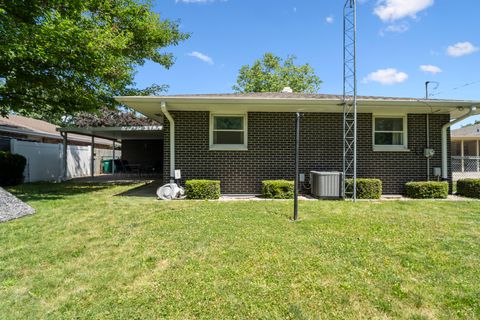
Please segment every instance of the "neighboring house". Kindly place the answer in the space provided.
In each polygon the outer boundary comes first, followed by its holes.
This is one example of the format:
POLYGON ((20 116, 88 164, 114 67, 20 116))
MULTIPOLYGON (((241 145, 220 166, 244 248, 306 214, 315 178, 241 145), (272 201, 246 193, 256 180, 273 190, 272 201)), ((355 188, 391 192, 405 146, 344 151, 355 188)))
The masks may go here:
MULTIPOLYGON (((91 138, 87 136, 72 134, 68 136, 67 157, 72 159, 69 166, 65 169, 63 158, 64 157, 63 146, 64 139, 60 133, 56 131, 56 126, 45 121, 30 118, 16 115, 11 115, 7 118, 0 118, 0 150, 5 151, 9 151, 20 154, 26 157, 27 163, 24 174, 26 182, 43 181, 57 181, 66 177, 69 178, 86 176, 91 175, 92 169, 92 160, 91 138)), ((93 168, 95 173, 100 173, 101 163, 102 159, 112 157, 112 141, 107 139, 95 139, 94 158, 94 164, 93 168)))
POLYGON ((480 178, 480 124, 475 124, 453 130, 451 131, 452 153, 452 162, 453 180, 455 181, 461 178, 480 178))
MULTIPOLYGON (((63 138, 60 133, 56 130, 57 126, 48 122, 40 120, 17 115, 10 115, 5 118, 0 118, 0 140, 3 140, 0 144, 0 150, 8 151, 10 147, 10 140, 13 139, 44 143, 51 143, 56 144, 63 143, 63 138)), ((86 136, 72 134, 68 136, 68 142, 70 145, 85 146, 89 146, 91 143, 91 139, 86 136)), ((112 143, 111 141, 104 139, 95 140, 95 147, 101 149, 111 149, 112 143)))
MULTIPOLYGON (((268 93, 235 94, 129 97, 115 97, 118 101, 159 122, 165 115, 164 128, 164 180, 168 181, 174 174, 174 169, 180 169, 182 174, 182 185, 186 179, 216 179, 221 181, 222 192, 228 194, 258 194, 261 190, 261 181, 268 179, 294 179, 294 133, 295 111, 304 113, 301 125, 300 172, 305 173, 308 187, 308 172, 313 171, 342 171, 343 143, 343 109, 341 96, 320 94, 268 93)), ((423 100, 403 98, 375 97, 358 97, 358 177, 382 179, 385 194, 403 194, 405 183, 411 181, 423 181, 427 179, 427 159, 424 154, 427 144, 427 113, 429 120, 430 148, 436 151, 430 162, 430 177, 451 181, 449 128, 451 119, 459 120, 476 113, 475 103, 470 101, 438 100, 423 100)))

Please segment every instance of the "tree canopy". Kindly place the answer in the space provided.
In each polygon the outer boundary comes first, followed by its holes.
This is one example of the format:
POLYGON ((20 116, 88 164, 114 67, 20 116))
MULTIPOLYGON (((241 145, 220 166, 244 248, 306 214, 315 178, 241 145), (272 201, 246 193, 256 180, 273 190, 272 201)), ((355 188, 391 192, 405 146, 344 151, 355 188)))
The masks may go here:
POLYGON ((151 94, 165 89, 165 87, 155 85, 143 91, 134 89, 134 80, 135 68, 149 60, 168 68, 174 63, 173 54, 162 51, 167 47, 175 45, 188 38, 190 34, 182 33, 176 21, 162 20, 158 14, 153 12, 150 3, 140 0, 5 0, 0 2, 0 114, 5 115, 11 112, 37 116, 45 119, 74 114, 81 111, 94 111, 103 106, 110 107, 117 105, 112 96, 131 94, 151 94))
POLYGON ((295 65, 296 56, 288 56, 285 60, 271 53, 266 53, 263 58, 255 61, 252 66, 246 65, 241 67, 237 80, 237 84, 233 86, 233 91, 242 93, 263 92, 279 92, 286 87, 290 87, 294 92, 305 93, 317 93, 322 82, 316 74, 314 70, 309 64, 299 65, 295 65))
POLYGON ((142 126, 159 125, 159 123, 153 120, 129 110, 119 110, 103 107, 97 113, 83 112, 77 113, 69 122, 69 124, 78 127, 103 127, 126 126, 142 126))

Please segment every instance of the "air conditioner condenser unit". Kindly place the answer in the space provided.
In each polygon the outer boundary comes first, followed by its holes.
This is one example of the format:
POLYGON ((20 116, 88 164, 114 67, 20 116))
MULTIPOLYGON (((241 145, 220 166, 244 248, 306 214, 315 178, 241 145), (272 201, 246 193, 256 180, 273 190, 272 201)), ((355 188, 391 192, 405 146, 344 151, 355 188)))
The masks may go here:
POLYGON ((313 196, 322 199, 337 199, 342 198, 343 188, 343 173, 339 172, 325 172, 311 171, 310 176, 311 192, 313 196))

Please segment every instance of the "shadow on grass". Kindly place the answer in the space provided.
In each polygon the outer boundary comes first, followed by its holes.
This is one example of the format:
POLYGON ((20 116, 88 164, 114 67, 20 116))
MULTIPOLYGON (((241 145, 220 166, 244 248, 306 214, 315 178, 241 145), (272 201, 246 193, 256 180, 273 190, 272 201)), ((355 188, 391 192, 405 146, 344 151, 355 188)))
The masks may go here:
POLYGON ((151 182, 126 191, 115 195, 115 196, 128 197, 140 197, 153 198, 157 198, 156 191, 163 183, 163 181, 161 180, 157 180, 152 182, 151 182))
POLYGON ((41 183, 29 183, 14 187, 7 188, 7 190, 22 200, 27 202, 30 201, 53 200, 60 200, 74 195, 90 193, 103 190, 113 186, 119 185, 132 184, 130 183, 74 183, 70 182, 58 183, 53 183, 43 182, 41 183))

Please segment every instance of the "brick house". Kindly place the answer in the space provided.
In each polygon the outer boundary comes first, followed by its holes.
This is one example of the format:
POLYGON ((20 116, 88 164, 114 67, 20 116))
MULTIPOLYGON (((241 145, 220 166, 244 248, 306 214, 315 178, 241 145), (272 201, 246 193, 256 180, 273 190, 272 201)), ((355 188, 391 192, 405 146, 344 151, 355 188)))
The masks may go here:
MULTIPOLYGON (((342 171, 343 144, 343 109, 341 96, 320 94, 274 93, 254 93, 250 94, 234 94, 132 97, 116 97, 118 101, 153 119, 164 123, 164 181, 168 182, 178 168, 182 173, 182 184, 189 179, 215 179, 221 181, 222 192, 226 194, 260 194, 262 179, 294 179, 295 112, 302 112, 300 146, 300 173, 305 173, 308 185, 308 172, 313 171, 342 171)), ((472 101, 438 100, 423 100, 403 98, 375 97, 358 97, 358 177, 382 179, 385 194, 403 194, 405 183, 411 181, 423 181, 427 179, 427 159, 425 153, 429 136, 429 148, 436 151, 429 161, 430 177, 451 181, 450 158, 450 125, 477 113, 472 101)))

